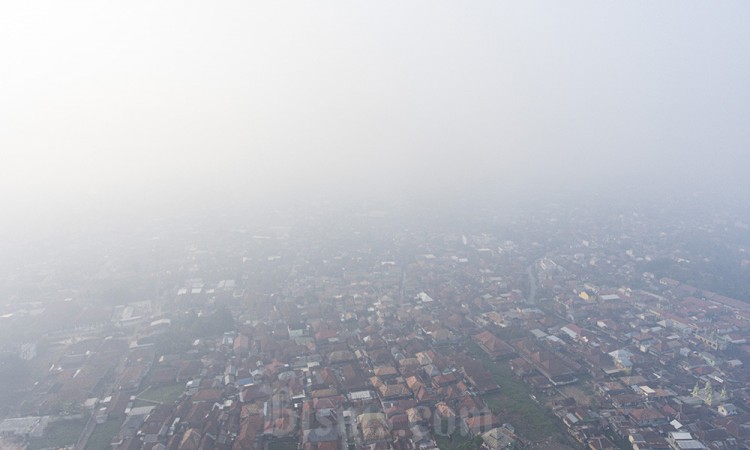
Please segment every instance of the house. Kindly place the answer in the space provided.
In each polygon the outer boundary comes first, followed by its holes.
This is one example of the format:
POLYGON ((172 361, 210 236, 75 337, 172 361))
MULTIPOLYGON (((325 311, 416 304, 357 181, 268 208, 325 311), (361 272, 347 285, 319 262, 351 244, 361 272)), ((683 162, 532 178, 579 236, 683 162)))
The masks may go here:
POLYGON ((491 374, 485 369, 481 363, 477 363, 473 361, 468 361, 462 366, 461 371, 468 382, 481 394, 492 392, 499 389, 498 385, 494 380, 491 374))
POLYGON ((690 433, 686 432, 670 432, 667 438, 667 441, 673 449, 678 450, 704 450, 708 448, 699 441, 694 439, 690 433))
POLYGON ((397 383, 395 384, 383 384, 377 387, 379 395, 382 400, 394 400, 410 398, 412 395, 412 393, 407 386, 403 383, 397 383))
POLYGON ((364 444, 375 444, 387 442, 390 438, 390 427, 385 415, 382 413, 366 413, 358 416, 357 419, 358 427, 364 444))
POLYGON ((234 441, 233 450, 253 449, 257 443, 258 438, 263 426, 263 419, 261 415, 254 414, 246 417, 242 420, 239 433, 234 441))
POLYGON ((614 362, 616 367, 623 370, 627 373, 632 369, 633 365, 632 358, 633 360, 633 354, 627 350, 623 349, 619 349, 608 353, 614 362))
POLYGON ((723 416, 730 416, 737 415, 738 411, 734 404, 730 403, 723 403, 725 404, 720 404, 717 409, 718 413, 723 416))
POLYGON ((457 417, 455 412, 447 403, 443 402, 438 402, 435 406, 434 412, 439 422, 441 427, 441 431, 453 430, 456 423, 457 417))
POLYGON ((486 450, 493 450, 510 449, 515 448, 516 438, 513 429, 508 425, 502 425, 504 426, 494 428, 482 434, 481 436, 483 443, 482 448, 486 450))
POLYGON ((290 339, 292 339, 305 336, 307 332, 307 324, 300 322, 290 322, 287 327, 287 332, 290 339))
POLYGON ((646 430, 633 430, 628 435, 628 439, 634 450, 672 450, 666 439, 661 436, 658 432, 648 429, 646 430))
POLYGON ((589 438, 587 445, 589 450, 617 450, 618 447, 608 438, 604 436, 596 436, 589 438))
POLYGON ((476 436, 492 429, 500 426, 499 418, 493 414, 485 414, 481 415, 477 415, 470 417, 463 417, 461 421, 461 428, 463 432, 471 435, 472 436, 476 436))
POLYGON ((667 423, 667 417, 656 409, 648 407, 646 408, 635 408, 629 411, 628 415, 638 427, 643 427, 659 425, 667 423))
POLYGON ((515 354, 514 349, 509 345, 487 330, 481 333, 476 335, 472 338, 477 345, 491 358, 494 360, 505 358, 515 354))

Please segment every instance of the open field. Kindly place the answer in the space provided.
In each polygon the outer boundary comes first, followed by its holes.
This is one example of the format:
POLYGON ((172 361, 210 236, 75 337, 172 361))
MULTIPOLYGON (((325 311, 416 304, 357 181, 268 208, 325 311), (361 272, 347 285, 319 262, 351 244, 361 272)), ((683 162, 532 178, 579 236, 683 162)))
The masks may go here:
POLYGON ((33 450, 71 446, 76 443, 87 422, 87 418, 79 418, 81 419, 60 420, 49 423, 46 429, 44 437, 31 439, 27 450, 33 450))
POLYGON ((489 360, 486 355, 474 342, 469 340, 465 342, 468 352, 483 362, 485 367, 492 375, 494 380, 500 387, 499 392, 487 394, 482 396, 490 409, 499 417, 502 422, 511 424, 521 438, 534 442, 540 442, 553 438, 553 440, 566 440, 565 433, 558 419, 548 410, 534 401, 530 396, 530 391, 527 385, 513 374, 507 362, 498 362, 489 360))
POLYGON ((435 434, 434 436, 439 449, 442 450, 471 450, 479 448, 482 443, 481 438, 473 438, 468 435, 464 435, 457 430, 450 436, 446 436, 435 434))
POLYGON ((583 386, 582 383, 586 381, 580 381, 575 385, 571 385, 563 386, 559 389, 565 396, 574 398, 577 404, 581 406, 587 406, 591 405, 592 401, 593 393, 588 386, 583 386))
POLYGON ((123 423, 123 420, 115 419, 111 419, 104 423, 96 425, 94 430, 85 447, 85 450, 98 450, 111 448, 110 444, 112 440, 118 433, 123 423))
POLYGON ((139 400, 145 401, 144 405, 159 403, 171 403, 178 399, 185 391, 185 384, 175 384, 159 387, 150 387, 141 393, 136 398, 139 400))

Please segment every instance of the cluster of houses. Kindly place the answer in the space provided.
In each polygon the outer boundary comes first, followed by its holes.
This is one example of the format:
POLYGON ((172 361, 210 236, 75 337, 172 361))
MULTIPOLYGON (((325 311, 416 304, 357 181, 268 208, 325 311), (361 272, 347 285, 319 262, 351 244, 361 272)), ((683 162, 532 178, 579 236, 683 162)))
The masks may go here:
MULTIPOLYGON (((113 443, 117 449, 223 449, 282 448, 325 449, 437 449, 439 439, 475 439, 490 450, 514 448, 519 442, 512 425, 503 423, 486 405, 481 396, 500 389, 480 360, 456 350, 460 329, 443 328, 430 320, 426 330, 416 321, 382 321, 390 312, 407 306, 385 297, 377 301, 368 315, 367 309, 347 319, 340 314, 326 314, 322 308, 314 308, 289 321, 259 321, 242 327, 219 338, 202 340, 186 355, 158 359, 145 383, 151 386, 171 382, 172 378, 155 378, 165 373, 175 374, 176 367, 186 365, 188 359, 198 363, 184 394, 173 404, 127 409, 124 413, 128 418, 139 413, 139 427, 123 427, 113 443)), ((440 310, 440 303, 424 296, 415 296, 408 306, 429 314, 430 309, 440 310)), ((276 307, 297 307, 290 303, 276 307)))
MULTIPOLYGON (((484 233, 464 235, 428 230, 363 226, 366 217, 354 233, 341 223, 319 228, 313 236, 280 228, 219 253, 191 245, 170 274, 175 286, 161 299, 113 308, 108 325, 92 326, 65 332, 65 350, 35 387, 25 404, 35 417, 88 413, 99 426, 116 420, 121 426, 111 442, 112 449, 181 450, 239 449, 372 450, 547 448, 522 433, 525 425, 507 419, 518 416, 489 400, 504 395, 499 372, 526 384, 531 404, 546 411, 564 434, 558 448, 618 449, 750 449, 750 304, 672 279, 636 271, 655 241, 627 248, 635 240, 585 222, 571 232, 548 220, 518 222, 524 232, 515 242, 484 233), (180 342, 173 351, 156 345, 173 327, 173 318, 214 314, 220 307, 230 311, 235 324, 229 329, 180 342), (143 393, 176 389, 176 398, 154 399, 143 393), (570 236, 586 232, 586 240, 570 236)), ((7 433, 23 429, 8 421, 7 433)))

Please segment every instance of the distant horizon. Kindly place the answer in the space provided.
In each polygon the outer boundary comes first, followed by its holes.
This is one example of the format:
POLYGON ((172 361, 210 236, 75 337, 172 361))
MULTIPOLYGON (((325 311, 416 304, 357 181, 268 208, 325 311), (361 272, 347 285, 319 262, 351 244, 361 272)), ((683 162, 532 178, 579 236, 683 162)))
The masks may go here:
POLYGON ((746 2, 591 3, 587 2, 458 3, 448 2, 335 2, 317 6, 302 2, 286 5, 233 2, 211 5, 159 2, 116 4, 9 1, 0 6, 0 53, 4 54, 0 110, 0 200, 3 206, 0 229, 27 233, 60 225, 154 216, 170 210, 243 207, 248 204, 293 204, 300 196, 349 204, 403 197, 416 199, 445 198, 543 199, 549 196, 574 197, 596 192, 611 198, 690 195, 697 190, 708 203, 744 203, 749 199, 750 136, 750 5, 746 2))

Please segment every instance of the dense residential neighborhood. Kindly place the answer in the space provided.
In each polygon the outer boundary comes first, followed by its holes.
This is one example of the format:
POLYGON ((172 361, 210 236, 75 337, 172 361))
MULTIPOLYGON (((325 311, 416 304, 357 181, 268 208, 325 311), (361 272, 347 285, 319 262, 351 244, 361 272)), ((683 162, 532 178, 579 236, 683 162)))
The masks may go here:
MULTIPOLYGON (((747 235, 747 225, 725 216, 659 224, 643 214, 619 214, 615 224, 552 206, 535 215, 519 213, 506 219, 433 227, 428 219, 401 221, 380 210, 342 217, 310 214, 305 226, 290 226, 283 216, 268 218, 268 225, 251 229, 235 225, 220 229, 149 227, 127 240, 98 243, 104 255, 91 248, 63 254, 36 267, 34 277, 20 270, 5 277, 3 291, 10 300, 0 312, 5 348, 26 378, 9 380, 0 432, 1 448, 350 450, 475 449, 750 449, 750 298, 736 298, 716 289, 716 276, 700 271, 716 255, 702 254, 683 244, 688 235, 709 241, 721 235, 747 235)), ((747 275, 750 260, 738 246, 735 271, 747 275)))
POLYGON ((450 1, 193 1, 0 0, 0 450, 750 450, 750 0, 710 1, 450 1))

